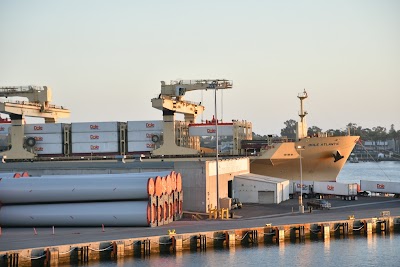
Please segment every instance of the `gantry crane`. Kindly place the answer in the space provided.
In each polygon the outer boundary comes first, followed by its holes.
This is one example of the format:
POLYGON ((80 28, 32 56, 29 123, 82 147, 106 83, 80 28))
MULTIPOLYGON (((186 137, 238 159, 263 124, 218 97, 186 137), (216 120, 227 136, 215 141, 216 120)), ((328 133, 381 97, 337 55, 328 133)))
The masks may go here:
POLYGON ((12 124, 10 133, 11 141, 11 149, 0 153, 1 156, 5 156, 9 159, 30 159, 35 157, 35 154, 25 149, 25 147, 33 147, 35 142, 34 140, 30 140, 30 142, 25 142, 24 135, 24 117, 37 117, 44 118, 46 123, 55 123, 58 118, 68 118, 71 112, 67 109, 50 104, 52 100, 52 92, 50 87, 46 86, 14 86, 12 87, 0 87, 0 97, 26 97, 29 101, 19 101, 7 102, 9 101, 0 102, 0 113, 9 114, 12 124))
POLYGON ((183 100, 186 92, 198 90, 213 90, 228 89, 232 88, 233 82, 225 79, 207 79, 203 80, 183 80, 173 81, 169 84, 167 84, 163 81, 161 81, 161 92, 158 98, 152 98, 152 107, 163 111, 163 134, 164 140, 162 146, 152 151, 153 155, 194 155, 199 154, 199 150, 197 149, 179 146, 175 143, 175 113, 179 113, 184 114, 184 119, 187 126, 190 123, 194 123, 197 115, 201 114, 205 109, 201 104, 183 100))

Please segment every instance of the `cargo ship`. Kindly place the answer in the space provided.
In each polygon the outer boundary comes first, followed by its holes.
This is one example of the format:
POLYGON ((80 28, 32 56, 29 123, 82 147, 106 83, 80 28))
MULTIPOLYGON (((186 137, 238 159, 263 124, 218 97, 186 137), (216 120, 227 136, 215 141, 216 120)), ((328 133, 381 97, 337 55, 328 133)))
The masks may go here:
POLYGON ((306 90, 298 96, 300 103, 300 110, 299 115, 300 119, 297 124, 296 135, 296 139, 291 141, 286 138, 270 138, 267 140, 255 142, 253 141, 244 141, 244 147, 248 149, 253 148, 257 151, 257 155, 250 157, 250 169, 252 173, 292 180, 329 181, 335 181, 340 171, 343 167, 352 151, 359 139, 359 136, 330 136, 326 133, 321 133, 311 136, 307 135, 307 126, 305 118, 307 114, 303 107, 303 102, 308 96, 306 90))
MULTIPOLYGON (((298 95, 300 102, 300 119, 297 125, 296 140, 272 137, 267 140, 252 140, 252 126, 250 122, 234 120, 228 123, 219 122, 217 118, 203 123, 196 123, 196 117, 204 111, 204 107, 197 103, 184 100, 186 92, 197 90, 220 90, 232 88, 232 82, 224 79, 212 80, 181 80, 167 84, 161 81, 161 94, 152 100, 153 107, 162 111, 164 120, 147 121, 54 123, 58 117, 65 117, 69 115, 69 110, 49 105, 49 96, 43 96, 43 106, 39 103, 17 103, 19 113, 17 123, 4 122, 1 126, 3 136, 11 136, 11 144, 5 147, 0 154, 8 160, 65 160, 94 159, 115 159, 115 155, 129 159, 144 155, 144 160, 151 157, 151 160, 201 157, 214 156, 216 149, 206 149, 200 146, 200 136, 218 136, 218 134, 231 137, 232 142, 228 147, 228 153, 224 153, 218 148, 221 157, 243 156, 250 158, 250 169, 252 173, 291 180, 334 181, 341 170, 359 138, 358 136, 330 136, 326 133, 308 137, 305 118, 307 114, 303 108, 303 102, 308 96, 305 91, 298 95), (24 124, 24 109, 28 110, 37 117, 44 117, 47 123, 39 124, 24 124), (175 121, 175 113, 184 114, 184 121, 175 121), (33 106, 36 113, 31 112, 33 106)), ((31 87, 6 87, 0 91, 1 96, 13 95, 22 93, 36 99, 37 94, 50 91, 50 87, 31 87)), ((5 103, 0 112, 15 115, 14 103, 5 103)))

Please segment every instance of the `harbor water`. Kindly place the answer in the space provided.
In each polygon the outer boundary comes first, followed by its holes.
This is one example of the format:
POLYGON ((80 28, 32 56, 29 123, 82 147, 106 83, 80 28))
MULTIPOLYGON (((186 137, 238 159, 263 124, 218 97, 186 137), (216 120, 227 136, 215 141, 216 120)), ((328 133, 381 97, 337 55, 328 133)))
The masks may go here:
MULTIPOLYGON (((333 238, 327 241, 313 241, 307 240, 302 243, 285 242, 278 245, 268 245, 260 244, 256 246, 246 247, 237 246, 229 249, 209 249, 205 252, 193 252, 185 251, 174 254, 162 255, 152 255, 147 258, 126 257, 116 260, 92 262, 84 266, 96 267, 137 266, 240 266, 330 266, 400 266, 400 235, 395 233, 387 234, 374 234, 366 236, 351 236, 339 239, 333 238)), ((358 163, 347 163, 339 175, 337 182, 358 182, 362 180, 383 180, 400 182, 400 162, 362 162, 358 163)), ((67 265, 71 266, 82 266, 84 265, 67 265)))

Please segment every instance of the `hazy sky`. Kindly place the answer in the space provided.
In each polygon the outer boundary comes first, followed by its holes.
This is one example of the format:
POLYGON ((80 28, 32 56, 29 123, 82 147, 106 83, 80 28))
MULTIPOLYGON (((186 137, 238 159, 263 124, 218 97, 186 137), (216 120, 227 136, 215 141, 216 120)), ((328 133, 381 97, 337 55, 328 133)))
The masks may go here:
MULTIPOLYGON (((151 99, 159 94, 161 80, 223 78, 233 80, 234 88, 219 95, 218 103, 225 122, 234 119, 252 121, 254 132, 262 134, 279 134, 285 120, 298 119, 299 103, 297 96, 305 88, 310 96, 304 106, 308 113, 308 125, 328 129, 344 129, 350 121, 368 129, 379 125, 388 129, 392 123, 400 131, 400 1, 375 0, 313 1, 207 1, 159 1, 115 0, 111 1, 89 0, 28 1, 0 0, 0 86, 19 85, 47 85, 53 88, 53 103, 71 109, 71 117, 63 122, 149 120, 162 120, 162 112, 151 107, 151 99)), ((214 93, 209 91, 202 93, 187 93, 186 100, 203 101, 206 107, 203 119, 210 119, 214 111, 214 93)))

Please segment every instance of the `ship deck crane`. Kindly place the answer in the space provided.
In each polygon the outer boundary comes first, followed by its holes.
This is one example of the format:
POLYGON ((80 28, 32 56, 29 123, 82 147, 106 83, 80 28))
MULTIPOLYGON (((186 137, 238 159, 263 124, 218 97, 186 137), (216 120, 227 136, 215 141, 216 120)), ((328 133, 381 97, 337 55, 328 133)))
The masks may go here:
MULTIPOLYGON (((1 156, 5 156, 10 159, 30 159, 35 157, 36 155, 24 148, 24 117, 37 117, 44 118, 46 123, 55 123, 58 118, 68 118, 71 112, 67 109, 50 104, 52 100, 52 92, 50 87, 46 86, 31 86, 18 86, 0 87, 0 97, 8 98, 9 97, 26 97, 28 101, 9 101, 0 102, 0 113, 9 114, 12 124, 10 133, 11 139, 11 149, 0 153, 1 156)), ((32 147, 32 141, 26 145, 32 147)))
POLYGON ((173 81, 169 84, 167 84, 163 81, 161 81, 161 92, 158 98, 152 98, 152 107, 163 111, 163 128, 164 140, 163 145, 152 152, 155 155, 194 155, 199 154, 199 150, 197 149, 179 146, 175 143, 175 113, 185 114, 184 115, 185 124, 194 123, 197 115, 199 115, 206 109, 200 103, 196 103, 184 100, 184 97, 187 92, 198 90, 213 90, 228 89, 232 88, 233 82, 225 79, 206 79, 202 80, 183 80, 173 81))

